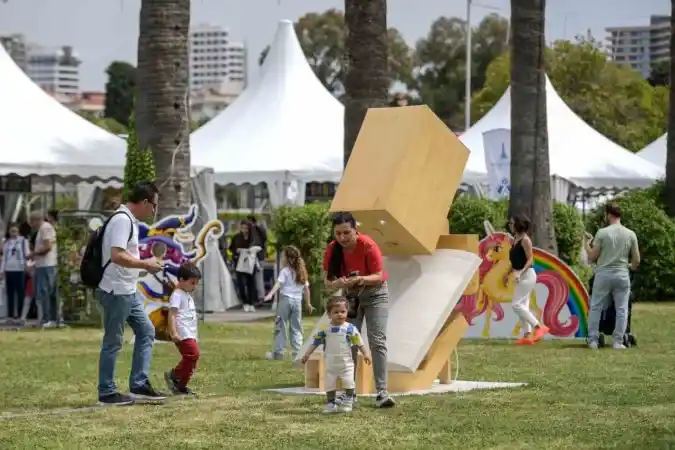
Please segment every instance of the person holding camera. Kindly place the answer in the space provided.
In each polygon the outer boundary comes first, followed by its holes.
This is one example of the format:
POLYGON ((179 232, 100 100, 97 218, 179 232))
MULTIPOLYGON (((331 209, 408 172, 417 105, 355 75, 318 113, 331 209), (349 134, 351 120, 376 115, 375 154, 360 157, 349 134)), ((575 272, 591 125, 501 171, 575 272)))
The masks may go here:
MULTIPOLYGON (((384 270, 382 253, 378 245, 372 238, 356 231, 356 221, 350 212, 340 212, 333 215, 332 222, 335 239, 328 246, 324 255, 325 284, 328 289, 342 291, 342 295, 347 298, 349 305, 348 320, 360 330, 364 317, 367 323, 367 336, 372 358, 374 376, 377 393, 376 406, 383 408, 392 407, 396 404, 387 391, 387 358, 386 335, 388 316, 389 293, 387 286, 387 275, 384 270)), ((352 355, 356 365, 356 350, 352 355)))

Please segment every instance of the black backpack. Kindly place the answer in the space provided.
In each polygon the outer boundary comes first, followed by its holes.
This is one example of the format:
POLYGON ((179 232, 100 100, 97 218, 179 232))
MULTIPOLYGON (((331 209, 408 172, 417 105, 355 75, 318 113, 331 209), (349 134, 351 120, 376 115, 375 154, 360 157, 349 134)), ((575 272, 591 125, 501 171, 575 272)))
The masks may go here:
POLYGON ((111 215, 101 227, 91 233, 81 261, 80 270, 80 277, 82 282, 86 287, 93 288, 97 288, 103 277, 104 272, 112 260, 109 260, 103 265, 102 248, 103 237, 108 224, 115 215, 122 214, 127 215, 132 224, 128 241, 132 240, 133 234, 133 221, 125 211, 117 211, 111 215))

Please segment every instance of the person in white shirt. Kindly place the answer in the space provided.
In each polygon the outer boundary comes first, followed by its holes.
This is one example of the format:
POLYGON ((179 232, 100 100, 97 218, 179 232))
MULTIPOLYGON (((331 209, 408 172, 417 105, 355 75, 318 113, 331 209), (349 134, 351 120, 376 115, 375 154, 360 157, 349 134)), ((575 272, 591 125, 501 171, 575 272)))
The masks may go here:
POLYGON ((3 252, 0 267, 0 279, 4 279, 6 291, 8 309, 7 314, 10 319, 20 319, 22 314, 24 300, 26 287, 26 266, 30 252, 28 240, 20 235, 18 224, 12 223, 8 228, 5 240, 3 244, 3 252))
POLYGON ((288 328, 292 352, 292 359, 295 360, 303 342, 302 315, 302 302, 304 293, 306 307, 310 314, 315 309, 311 306, 308 276, 305 263, 298 249, 292 245, 283 249, 281 255, 281 267, 276 283, 263 301, 270 301, 276 293, 280 293, 276 311, 274 337, 274 350, 266 355, 269 360, 278 359, 283 360, 287 341, 286 330, 288 328))
POLYGON ((36 303, 41 305, 43 311, 42 326, 47 327, 56 327, 59 321, 59 310, 57 302, 56 289, 56 276, 57 256, 56 233, 54 226, 48 221, 44 219, 44 214, 40 212, 36 212, 31 215, 31 225, 33 229, 37 231, 34 249, 28 258, 34 260, 34 276, 33 280, 36 303))
POLYGON ((130 404, 137 400, 164 400, 166 395, 154 389, 149 380, 149 374, 155 331, 154 327, 144 309, 144 297, 136 290, 140 270, 156 273, 162 270, 161 264, 154 258, 142 260, 139 257, 139 241, 138 220, 152 218, 156 210, 158 199, 158 189, 152 182, 138 182, 131 190, 126 204, 119 207, 115 214, 111 216, 104 226, 101 249, 103 273, 97 292, 103 313, 104 334, 101 349, 99 363, 98 396, 100 404, 114 406, 130 404), (128 322, 135 335, 129 386, 131 395, 125 395, 118 392, 115 383, 115 367, 118 354, 122 346, 125 326, 128 322))
POLYGON ((198 317, 194 301, 191 295, 199 283, 202 276, 200 271, 193 263, 185 262, 179 267, 177 288, 172 293, 169 300, 170 306, 168 318, 168 327, 171 338, 181 355, 181 359, 175 368, 165 373, 165 380, 169 389, 175 394, 188 395, 194 395, 188 386, 196 368, 200 353, 197 341, 198 317))

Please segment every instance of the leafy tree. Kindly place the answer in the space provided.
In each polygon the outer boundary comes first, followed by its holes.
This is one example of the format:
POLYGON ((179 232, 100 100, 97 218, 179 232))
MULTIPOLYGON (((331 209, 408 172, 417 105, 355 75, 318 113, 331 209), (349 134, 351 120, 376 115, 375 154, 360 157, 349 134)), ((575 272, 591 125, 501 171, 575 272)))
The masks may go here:
MULTIPOLYGON (((575 42, 565 41, 556 41, 545 52, 547 72, 557 92, 572 110, 591 126, 615 142, 633 151, 640 150, 663 134, 666 127, 667 101, 668 89, 662 86, 653 87, 632 69, 608 61, 598 42, 592 39, 577 38, 575 42)), ((510 85, 510 55, 504 54, 493 61, 487 69, 485 87, 475 94, 472 101, 472 119, 477 120, 493 107, 510 85)))
MULTIPOLYGON (((667 148, 665 174, 665 179, 664 198, 666 207, 666 211, 669 217, 675 217, 675 89, 670 89, 668 104, 670 113, 668 117, 667 126, 668 135, 667 138, 667 148)), ((669 71, 670 77, 670 85, 673 85, 672 78, 675 74, 675 32, 671 32, 670 41, 670 54, 671 54, 669 71)), ((671 0, 671 29, 675 29, 675 0, 671 0)))
POLYGON ((533 226, 533 245, 557 255, 557 248, 553 219, 548 140, 544 57, 545 41, 545 0, 511 0, 511 21, 512 27, 511 58, 514 63, 511 67, 511 152, 512 156, 510 169, 511 191, 509 206, 509 215, 524 214, 531 218, 533 226))
MULTIPOLYGON (((428 104, 441 119, 452 129, 464 129, 464 116, 466 65, 466 20, 454 17, 439 17, 432 24, 427 36, 417 42, 415 50, 415 79, 411 87, 416 89, 423 103, 428 104)), ((485 17, 478 26, 472 29, 472 92, 482 88, 485 82, 487 68, 493 60, 507 50, 508 20, 496 14, 492 14, 485 17)))
MULTIPOLYGON (((337 96, 341 95, 344 90, 347 60, 345 47, 346 31, 345 17, 342 12, 335 9, 331 9, 322 13, 309 13, 301 17, 294 25, 295 31, 307 60, 317 77, 327 89, 337 96)), ((392 82, 398 81, 408 84, 412 79, 412 56, 411 51, 399 31, 394 28, 388 28, 387 33, 389 76, 392 82)), ((261 53, 258 62, 262 65, 269 51, 269 45, 261 53)))
POLYGON ((661 61, 653 65, 651 69, 650 78, 648 79, 649 83, 653 86, 669 86, 670 82, 670 61, 661 61))
POLYGON ((136 68, 132 65, 126 62, 120 61, 115 61, 110 64, 106 70, 108 80, 106 84, 105 117, 113 119, 126 127, 128 125, 133 106, 134 93, 136 85, 136 68))
POLYGON ((132 110, 129 122, 130 125, 127 138, 127 150, 124 170, 123 187, 123 199, 126 201, 131 188, 139 181, 156 181, 156 175, 153 155, 150 149, 141 149, 136 131, 135 122, 135 116, 132 110))
POLYGON ((87 120, 92 123, 100 127, 113 134, 119 135, 120 134, 127 134, 127 127, 123 125, 118 122, 113 118, 105 117, 100 117, 93 114, 89 112, 84 111, 80 111, 79 115, 87 120))

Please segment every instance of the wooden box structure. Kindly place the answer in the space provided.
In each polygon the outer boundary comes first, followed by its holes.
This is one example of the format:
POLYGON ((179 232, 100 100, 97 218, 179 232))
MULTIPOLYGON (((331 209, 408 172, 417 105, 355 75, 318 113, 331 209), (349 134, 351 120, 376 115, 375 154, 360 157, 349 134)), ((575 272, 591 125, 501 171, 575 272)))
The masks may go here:
POLYGON ((469 156, 469 151, 434 113, 426 106, 369 109, 367 113, 331 207, 331 211, 351 211, 359 223, 359 229, 373 238, 380 246, 384 255, 429 255, 435 251, 439 234, 443 234, 443 228, 435 226, 445 220, 451 203, 460 184, 463 172, 469 156))
MULTIPOLYGON (((399 340, 398 362, 391 358, 388 374, 388 389, 393 393, 430 389, 436 379, 443 383, 451 383, 451 354, 469 327, 461 313, 452 310, 462 291, 468 293, 476 290, 478 281, 478 235, 449 235, 447 215, 461 179, 470 152, 427 106, 407 107, 369 109, 331 206, 331 211, 351 211, 359 223, 359 231, 371 236, 380 246, 389 263, 407 279, 415 276, 418 283, 405 288, 394 300, 407 308, 399 308, 396 317, 390 312, 389 329, 402 329, 390 320, 404 321, 407 327, 412 320, 426 323, 426 337, 417 342, 399 340), (431 317, 410 313, 421 311, 413 304, 427 287, 438 293, 433 302, 436 311, 442 311, 442 316, 431 317), (438 280, 446 280, 445 264, 453 264, 461 275, 439 284, 438 280)), ((305 387, 324 390, 323 355, 317 351, 305 366, 305 387)), ((360 394, 374 394, 373 367, 364 364, 360 355, 357 362, 356 391, 360 394)), ((390 357, 397 348, 389 348, 390 357)), ((326 315, 320 321, 327 322, 326 315)))

